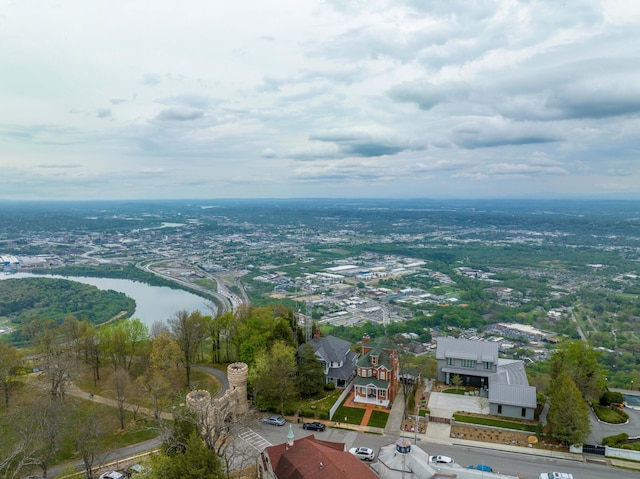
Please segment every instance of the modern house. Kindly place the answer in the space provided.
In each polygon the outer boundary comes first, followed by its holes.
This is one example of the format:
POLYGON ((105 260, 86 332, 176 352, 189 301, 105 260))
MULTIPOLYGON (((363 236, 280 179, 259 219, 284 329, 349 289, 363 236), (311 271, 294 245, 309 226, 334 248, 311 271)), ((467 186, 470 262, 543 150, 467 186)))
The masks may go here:
POLYGON ((536 404, 536 388, 529 385, 523 361, 517 360, 499 359, 498 354, 499 344, 492 342, 443 337, 438 339, 436 353, 438 377, 438 381, 450 384, 455 376, 459 377, 461 385, 479 388, 482 396, 488 397, 491 414, 517 418, 534 419, 536 404))
POLYGON ((358 353, 350 351, 351 343, 333 336, 321 337, 317 332, 311 341, 300 346, 299 349, 303 348, 307 343, 312 346, 316 355, 324 370, 325 384, 332 382, 338 388, 345 388, 348 383, 352 380, 355 374, 355 370, 358 353))
POLYGON ((356 375, 354 387, 354 402, 374 404, 386 407, 390 407, 397 392, 399 379, 399 361, 398 350, 387 342, 385 337, 373 344, 368 336, 362 339, 362 352, 356 367, 356 375))
POLYGON ((319 440, 312 435, 296 440, 295 441, 290 427, 287 443, 265 448, 261 454, 258 463, 258 478, 263 479, 319 479, 323 478, 342 479, 378 479, 377 475, 357 457, 345 450, 345 444, 319 440))

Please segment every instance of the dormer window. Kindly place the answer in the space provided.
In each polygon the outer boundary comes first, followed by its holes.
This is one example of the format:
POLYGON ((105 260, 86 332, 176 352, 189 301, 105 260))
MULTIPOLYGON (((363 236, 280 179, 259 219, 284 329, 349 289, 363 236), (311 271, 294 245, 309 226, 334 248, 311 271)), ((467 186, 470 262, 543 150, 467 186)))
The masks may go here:
POLYGON ((378 357, 376 356, 371 356, 371 362, 373 365, 377 365, 378 361, 378 357))

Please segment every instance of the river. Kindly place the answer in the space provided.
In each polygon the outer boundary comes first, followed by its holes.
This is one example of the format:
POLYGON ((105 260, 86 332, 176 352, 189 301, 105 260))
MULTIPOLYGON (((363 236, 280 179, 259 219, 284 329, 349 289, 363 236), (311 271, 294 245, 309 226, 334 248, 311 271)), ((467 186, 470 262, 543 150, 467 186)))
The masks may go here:
POLYGON ((0 280, 17 278, 38 277, 45 277, 66 279, 92 285, 102 290, 112 290, 124 293, 136 301, 136 309, 133 317, 138 318, 149 327, 156 321, 165 322, 177 312, 183 310, 190 312, 198 310, 205 315, 213 314, 211 307, 216 308, 210 301, 196 295, 180 289, 173 289, 166 287, 151 286, 144 283, 123 279, 84 277, 66 277, 54 275, 36 275, 29 273, 19 273, 9 274, 0 272, 0 280))

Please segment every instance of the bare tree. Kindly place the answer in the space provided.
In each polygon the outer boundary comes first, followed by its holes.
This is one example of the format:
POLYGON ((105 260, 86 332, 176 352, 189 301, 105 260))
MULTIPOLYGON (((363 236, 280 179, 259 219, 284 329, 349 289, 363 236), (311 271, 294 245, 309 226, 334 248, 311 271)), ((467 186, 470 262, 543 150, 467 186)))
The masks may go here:
POLYGON ((72 415, 70 424, 74 432, 71 437, 75 448, 81 455, 85 471, 85 475, 87 479, 93 479, 94 475, 93 471, 99 447, 100 440, 104 433, 104 428, 99 420, 100 417, 95 407, 87 409, 81 409, 72 415))
POLYGON ((187 386, 190 386, 191 372, 191 367, 197 356, 200 345, 204 337, 204 330, 205 332, 203 317, 199 311, 195 311, 190 314, 187 311, 183 310, 176 313, 173 317, 168 320, 169 327, 173 337, 179 347, 182 354, 181 361, 186 371, 187 386))
POLYGON ((113 382, 114 388, 116 393, 119 418, 121 429, 124 429, 124 416, 126 396, 127 390, 130 383, 130 379, 129 374, 125 369, 119 369, 114 373, 113 378, 113 382))

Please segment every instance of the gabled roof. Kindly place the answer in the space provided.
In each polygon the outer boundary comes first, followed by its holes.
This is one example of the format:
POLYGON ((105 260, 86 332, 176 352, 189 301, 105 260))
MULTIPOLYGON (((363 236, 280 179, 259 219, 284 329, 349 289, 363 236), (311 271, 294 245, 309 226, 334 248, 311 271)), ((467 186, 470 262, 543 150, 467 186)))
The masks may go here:
POLYGON ((491 403, 509 405, 520 407, 535 408, 537 404, 536 397, 536 387, 525 385, 513 385, 501 383, 491 384, 489 391, 489 402, 491 403))
POLYGON ((338 368, 329 368, 327 375, 329 377, 339 379, 343 379, 347 380, 353 375, 354 371, 354 367, 355 361, 358 355, 354 352, 349 352, 346 357, 343 366, 338 368))
POLYGON ((354 383, 357 386, 366 386, 371 385, 376 387, 379 389, 388 389, 390 381, 386 380, 377 379, 376 377, 364 377, 356 376, 354 383))
POLYGON ((393 369, 389 356, 389 353, 384 349, 397 349, 389 343, 387 339, 383 337, 374 344, 371 349, 361 356, 357 364, 360 367, 372 367, 370 358, 377 355, 378 359, 377 364, 373 367, 384 366, 389 370, 393 369))
POLYGON ((345 444, 319 440, 311 435, 294 441, 293 445, 289 447, 286 443, 268 447, 264 450, 264 454, 268 456, 274 472, 278 479, 322 479, 326 478, 345 479, 377 479, 376 475, 361 461, 345 450, 345 444))
POLYGON ((326 337, 321 337, 317 339, 312 339, 311 341, 300 346, 299 349, 308 344, 312 346, 316 354, 322 357, 325 362, 337 362, 344 361, 346 356, 350 352, 351 342, 332 336, 328 336, 326 337))
POLYGON ((445 359, 450 358, 472 360, 479 362, 488 362, 497 363, 499 346, 497 343, 484 341, 471 340, 448 337, 441 337, 437 339, 436 359, 445 359))

